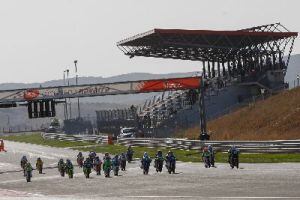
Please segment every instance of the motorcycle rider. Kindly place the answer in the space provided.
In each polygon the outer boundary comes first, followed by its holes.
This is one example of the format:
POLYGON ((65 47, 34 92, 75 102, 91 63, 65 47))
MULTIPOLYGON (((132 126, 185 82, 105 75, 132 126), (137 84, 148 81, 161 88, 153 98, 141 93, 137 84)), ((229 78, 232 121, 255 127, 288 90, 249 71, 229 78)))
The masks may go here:
POLYGON ((202 159, 205 164, 205 167, 210 167, 211 163, 210 162, 211 154, 208 148, 209 147, 204 147, 203 150, 202 155, 202 159), (207 160, 209 163, 206 163, 207 160))
POLYGON ((80 168, 82 168, 84 159, 82 152, 79 152, 77 156, 77 163, 80 168))
POLYGON ((94 158, 98 155, 95 154, 97 153, 93 151, 90 151, 89 156, 91 162, 93 162, 94 158))
POLYGON ((120 164, 119 159, 119 155, 115 155, 115 156, 112 160, 112 166, 114 173, 115 176, 118 176, 118 173, 120 164))
POLYGON ((87 157, 83 164, 83 171, 87 179, 88 177, 89 179, 89 175, 91 172, 91 170, 93 166, 92 160, 88 157, 88 159, 87 157))
POLYGON ((128 162, 131 162, 132 160, 134 151, 133 150, 130 144, 129 146, 126 153, 127 158, 128 162))
POLYGON ((28 161, 26 156, 24 155, 21 159, 20 163, 21 167, 23 170, 24 176, 26 176, 25 171, 25 166, 28 161))
POLYGON ((176 160, 176 158, 172 151, 169 151, 166 156, 166 160, 168 161, 174 159, 176 160))
POLYGON ((232 145, 228 151, 228 162, 230 163, 232 158, 235 157, 236 157, 238 162, 239 157, 239 149, 234 145, 232 145))
POLYGON ((40 157, 38 158, 37 159, 36 164, 36 168, 39 172, 39 174, 42 174, 43 166, 43 162, 40 157))
POLYGON ((73 178, 73 170, 74 168, 72 163, 70 159, 67 159, 66 162, 66 166, 65 167, 66 171, 70 178, 73 178))
POLYGON ((65 164, 63 159, 61 158, 58 163, 58 170, 61 174, 61 176, 64 176, 65 168, 65 164))
POLYGON ((109 173, 111 169, 111 159, 108 153, 105 153, 105 155, 103 159, 103 168, 105 175, 105 177, 109 177, 110 176, 109 173))
POLYGON ((96 156, 93 163, 95 171, 96 171, 97 175, 101 175, 101 170, 102 162, 99 157, 100 156, 96 156))
POLYGON ((208 150, 210 153, 210 162, 212 167, 215 167, 214 162, 215 164, 215 152, 212 146, 213 145, 208 145, 208 150))
POLYGON ((32 177, 32 173, 33 169, 31 164, 29 163, 31 162, 26 162, 24 169, 25 169, 25 174, 26 172, 25 176, 29 175, 29 180, 26 181, 30 182, 30 178, 32 177))
POLYGON ((148 174, 150 164, 152 160, 148 155, 147 152, 144 152, 143 156, 141 160, 141 167, 143 170, 144 174, 148 174))
POLYGON ((125 153, 121 153, 120 160, 121 170, 124 171, 125 171, 126 165, 126 157, 125 153))
MULTIPOLYGON (((174 164, 175 164, 176 162, 176 158, 172 151, 169 151, 166 156, 166 166, 168 170, 169 173, 171 173, 172 169, 170 169, 171 163, 174 162, 174 164)), ((174 172, 175 174, 175 165, 174 165, 173 174, 174 172)))
POLYGON ((157 173, 159 170, 161 173, 161 171, 163 164, 164 159, 162 151, 158 150, 160 151, 157 151, 155 158, 155 162, 154 165, 156 169, 157 173), (161 162, 161 166, 159 166, 159 162, 161 162), (160 167, 161 169, 159 169, 160 167))

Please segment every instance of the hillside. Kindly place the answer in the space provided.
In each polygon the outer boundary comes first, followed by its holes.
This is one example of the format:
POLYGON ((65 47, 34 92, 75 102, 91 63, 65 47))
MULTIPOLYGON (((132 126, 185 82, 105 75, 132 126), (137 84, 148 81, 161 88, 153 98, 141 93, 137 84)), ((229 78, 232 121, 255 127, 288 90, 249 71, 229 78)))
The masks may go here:
MULTIPOLYGON (((208 123, 208 129, 211 134, 211 140, 266 140, 289 139, 300 139, 300 87, 292 90, 283 92, 267 99, 248 106, 238 110, 237 111, 214 120, 208 123)), ((191 138, 196 138, 199 134, 199 127, 195 127, 188 130, 184 131, 183 136, 191 138)))

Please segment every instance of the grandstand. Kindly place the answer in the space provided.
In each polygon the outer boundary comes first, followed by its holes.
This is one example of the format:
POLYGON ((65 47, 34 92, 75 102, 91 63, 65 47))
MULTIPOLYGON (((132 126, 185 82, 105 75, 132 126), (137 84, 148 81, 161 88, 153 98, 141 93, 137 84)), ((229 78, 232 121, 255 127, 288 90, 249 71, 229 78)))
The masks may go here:
MULTIPOLYGON (((130 58, 137 56, 198 61, 202 64, 202 83, 199 90, 179 91, 173 93, 165 97, 156 97, 144 104, 141 108, 137 109, 135 120, 136 120, 136 127, 142 130, 151 136, 163 136, 170 135, 174 129, 186 128, 185 126, 194 125, 200 121, 201 133, 206 135, 206 120, 213 119, 229 107, 238 106, 246 103, 254 97, 262 94, 279 92, 288 86, 284 81, 284 77, 287 69, 295 38, 298 36, 298 32, 291 32, 279 23, 271 24, 233 31, 195 30, 169 29, 156 29, 127 38, 117 43, 118 48, 123 51, 124 54, 130 58)), ((121 122, 118 126, 122 126, 121 122)))

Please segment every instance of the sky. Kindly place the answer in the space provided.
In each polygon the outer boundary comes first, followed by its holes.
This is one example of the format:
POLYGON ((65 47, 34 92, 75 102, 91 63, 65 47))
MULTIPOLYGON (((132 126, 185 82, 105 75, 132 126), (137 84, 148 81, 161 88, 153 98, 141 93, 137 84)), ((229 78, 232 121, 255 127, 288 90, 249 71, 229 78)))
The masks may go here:
MULTIPOLYGON (((38 82, 62 78, 64 69, 70 69, 70 77, 75 76, 73 60, 78 60, 78 70, 79 76, 101 76, 105 77, 134 72, 164 73, 200 71, 201 62, 138 57, 130 59, 117 48, 116 42, 139 33, 145 32, 154 28, 206 29, 219 30, 235 30, 254 26, 280 22, 291 31, 300 31, 299 14, 300 0, 190 0, 64 0, 0 0, 0 83, 11 82, 23 82, 27 83, 38 82)), ((296 39, 293 54, 300 54, 300 49, 299 39, 296 39)))

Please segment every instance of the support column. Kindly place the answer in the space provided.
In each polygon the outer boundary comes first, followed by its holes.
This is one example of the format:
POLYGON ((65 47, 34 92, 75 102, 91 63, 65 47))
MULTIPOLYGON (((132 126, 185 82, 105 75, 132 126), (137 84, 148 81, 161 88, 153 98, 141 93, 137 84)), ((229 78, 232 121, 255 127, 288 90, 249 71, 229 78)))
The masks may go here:
POLYGON ((207 134, 206 119, 205 106, 205 102, 204 98, 205 90, 204 79, 202 75, 200 82, 199 102, 200 118, 200 135, 199 139, 202 140, 209 140, 209 135, 207 134))
MULTIPOLYGON (((211 78, 211 73, 210 62, 208 60, 208 77, 211 78)), ((202 76, 204 77, 203 74, 202 76)))
POLYGON ((226 75, 225 64, 223 60, 222 61, 222 72, 224 78, 226 75))
POLYGON ((216 76, 215 69, 215 61, 212 61, 212 77, 214 78, 216 76))
POLYGON ((221 75, 220 62, 219 60, 218 60, 217 66, 219 66, 217 68, 218 72, 218 76, 220 79, 221 75))
POLYGON ((202 75, 205 79, 206 75, 205 62, 206 61, 202 61, 202 66, 203 64, 202 71, 202 75))

